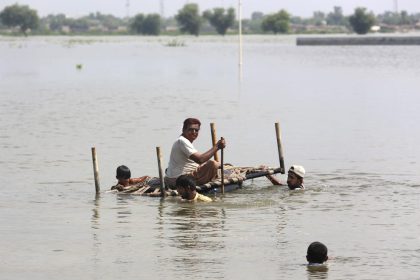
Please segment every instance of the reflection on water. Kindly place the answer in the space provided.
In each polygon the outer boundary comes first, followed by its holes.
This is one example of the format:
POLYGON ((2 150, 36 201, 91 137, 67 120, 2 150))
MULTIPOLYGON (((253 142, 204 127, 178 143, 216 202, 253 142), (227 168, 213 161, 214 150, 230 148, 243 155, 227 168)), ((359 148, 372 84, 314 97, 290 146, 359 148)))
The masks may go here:
POLYGON ((223 240, 223 226, 224 212, 223 208, 198 207, 197 203, 182 203, 183 205, 170 214, 173 228, 178 234, 171 239, 174 241, 173 247, 174 246, 180 249, 189 249, 194 248, 206 250, 210 248, 214 249, 223 248, 223 244, 219 242, 213 242, 216 240, 223 240))
POLYGON ((307 265, 307 268, 308 280, 323 279, 328 279, 328 269, 329 271, 328 265, 307 265))
POLYGON ((93 266, 95 270, 98 268, 98 263, 100 263, 100 251, 101 243, 99 233, 101 228, 100 227, 100 203, 101 195, 98 193, 95 194, 95 198, 93 201, 92 216, 91 220, 92 236, 92 258, 93 266))
POLYGON ((94 205, 94 206, 92 210, 93 214, 92 215, 92 229, 98 229, 100 216, 100 209, 99 211, 100 205, 100 201, 101 195, 102 194, 99 193, 95 194, 94 205))
POLYGON ((171 236, 166 236, 166 245, 175 249, 175 253, 169 257, 165 257, 161 259, 162 263, 171 263, 175 274, 181 278, 190 276, 193 277, 205 273, 209 273, 215 278, 223 278, 222 271, 219 270, 223 262, 220 256, 224 254, 224 227, 225 213, 223 208, 214 207, 209 204, 201 203, 187 203, 178 201, 167 207, 161 207, 163 211, 159 213, 159 224, 163 214, 164 218, 160 228, 164 230, 169 228, 171 232, 171 236))

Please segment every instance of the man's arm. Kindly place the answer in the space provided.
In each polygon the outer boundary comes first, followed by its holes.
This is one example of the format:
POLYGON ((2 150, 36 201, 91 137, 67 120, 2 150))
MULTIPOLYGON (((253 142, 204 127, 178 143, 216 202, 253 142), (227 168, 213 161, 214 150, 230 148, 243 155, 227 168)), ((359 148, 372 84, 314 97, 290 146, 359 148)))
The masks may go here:
POLYGON ((151 177, 148 176, 141 176, 143 177, 135 178, 130 178, 129 180, 129 184, 134 184, 141 183, 147 179, 151 177))
POLYGON ((224 139, 217 141, 217 144, 204 153, 202 154, 198 153, 198 152, 193 154, 188 158, 192 159, 195 162, 199 164, 205 163, 207 161, 212 157, 214 156, 214 155, 218 150, 226 147, 226 143, 224 139))
POLYGON ((268 175, 266 176, 268 180, 269 179, 273 185, 283 185, 277 178, 272 175, 268 175))

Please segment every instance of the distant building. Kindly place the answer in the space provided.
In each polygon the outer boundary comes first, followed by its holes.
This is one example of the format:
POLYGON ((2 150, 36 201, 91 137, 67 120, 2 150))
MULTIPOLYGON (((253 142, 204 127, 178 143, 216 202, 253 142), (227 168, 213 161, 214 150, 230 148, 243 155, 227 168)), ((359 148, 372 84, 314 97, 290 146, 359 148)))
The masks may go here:
POLYGON ((377 25, 375 25, 371 27, 371 31, 373 32, 377 32, 381 30, 381 27, 377 25))
POLYGON ((66 33, 70 33, 71 31, 71 30, 70 26, 66 25, 65 25, 61 27, 61 32, 66 33))

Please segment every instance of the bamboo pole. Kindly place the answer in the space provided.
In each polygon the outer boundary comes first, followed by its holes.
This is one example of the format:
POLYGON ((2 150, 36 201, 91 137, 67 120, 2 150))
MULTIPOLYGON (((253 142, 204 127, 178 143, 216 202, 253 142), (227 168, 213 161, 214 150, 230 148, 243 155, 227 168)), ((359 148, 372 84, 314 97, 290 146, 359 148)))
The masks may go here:
POLYGON ((278 151, 280 166, 281 170, 281 174, 285 174, 285 168, 283 152, 282 144, 281 139, 281 132, 280 127, 278 121, 275 125, 276 134, 278 151))
POLYGON ((95 184, 95 188, 97 195, 100 191, 100 185, 99 178, 98 163, 96 153, 96 148, 94 147, 91 148, 92 156, 93 166, 94 176, 95 184))
MULTIPOLYGON (((263 177, 269 175, 277 174, 282 172, 282 170, 279 166, 279 168, 271 169, 271 170, 255 172, 247 174, 246 173, 246 177, 242 179, 234 178, 224 180, 225 185, 240 184, 245 181, 248 180, 256 178, 263 177)), ((200 190, 208 190, 213 188, 217 188, 221 187, 221 182, 215 181, 211 181, 213 182, 208 182, 208 183, 197 186, 200 190)))
POLYGON ((165 197, 166 193, 165 190, 165 186, 163 174, 162 165, 162 158, 161 149, 160 147, 156 147, 157 157, 158 162, 158 166, 160 182, 160 187, 161 197, 165 197))
MULTIPOLYGON (((221 186, 222 194, 226 193, 225 192, 224 185, 224 165, 223 167, 224 163, 224 150, 222 147, 221 152, 221 186)), ((223 137, 221 137, 221 140, 223 140, 223 137)))
MULTIPOLYGON (((216 132, 215 123, 210 123, 211 130, 212 144, 214 147, 216 144, 216 132)), ((214 155, 214 160, 218 162, 219 162, 219 159, 217 151, 214 155)))

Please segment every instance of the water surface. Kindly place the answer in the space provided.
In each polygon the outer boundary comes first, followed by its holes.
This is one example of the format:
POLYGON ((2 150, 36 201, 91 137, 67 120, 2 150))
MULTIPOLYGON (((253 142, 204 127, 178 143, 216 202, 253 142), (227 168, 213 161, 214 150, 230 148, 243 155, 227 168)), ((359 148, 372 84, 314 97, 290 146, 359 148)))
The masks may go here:
POLYGON ((7 279, 136 279, 140 278, 165 279, 237 279, 418 279, 420 247, 419 232, 420 183, 419 158, 420 150, 418 78, 420 74, 420 50, 413 46, 296 47, 294 37, 250 36, 244 38, 243 82, 239 82, 237 45, 235 37, 182 37, 186 47, 165 47, 170 38, 117 37, 82 38, 74 37, 0 38, 0 173, 5 184, 0 200, 2 278, 7 279), (211 143, 209 123, 215 121, 218 135, 225 137, 228 143, 224 160, 241 166, 278 165, 274 123, 280 122, 287 166, 300 163, 307 169, 306 192, 290 192, 284 188, 271 186, 265 178, 248 182, 243 190, 216 197, 216 202, 209 204, 183 204, 172 198, 162 201, 154 198, 112 195, 104 192, 115 180, 115 168, 122 163, 129 166, 134 176, 157 175, 156 146, 161 146, 167 163, 172 143, 180 133, 182 121, 191 115, 200 118, 203 126, 195 146, 203 152, 211 143), (313 272, 305 267, 306 248, 313 241, 323 241, 329 248, 331 258, 327 271, 313 272), (102 193, 95 197, 90 147, 97 147, 102 193))

